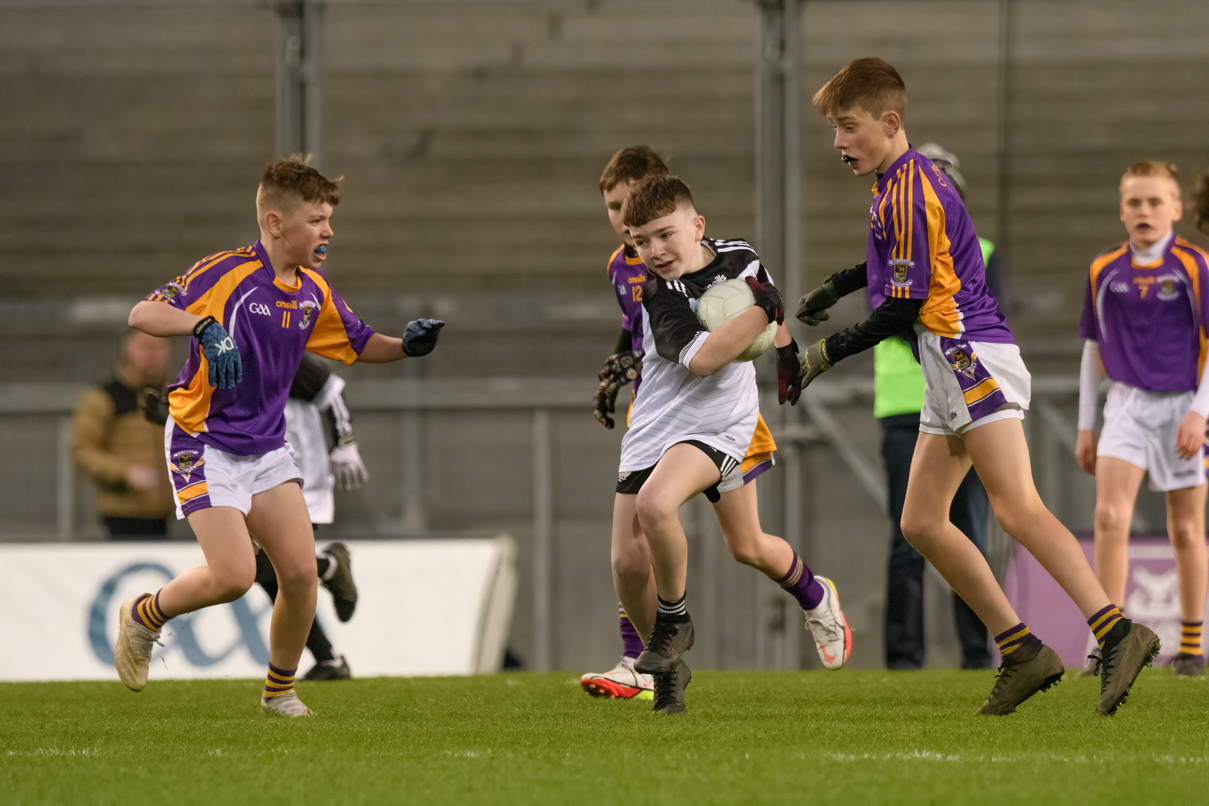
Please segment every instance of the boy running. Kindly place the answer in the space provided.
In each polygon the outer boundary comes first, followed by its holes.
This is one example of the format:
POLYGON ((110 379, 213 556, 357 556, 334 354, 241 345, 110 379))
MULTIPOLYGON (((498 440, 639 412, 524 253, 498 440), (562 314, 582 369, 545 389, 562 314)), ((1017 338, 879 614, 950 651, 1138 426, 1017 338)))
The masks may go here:
POLYGON ((801 300, 796 316, 811 326, 826 318, 825 310, 844 295, 867 286, 872 315, 863 322, 810 345, 803 356, 804 387, 839 360, 869 348, 891 335, 906 334, 915 344, 925 378, 925 402, 900 525, 908 541, 932 563, 993 633, 1003 658, 995 685, 980 714, 1008 714, 1032 695, 1059 682, 1064 672, 1060 659, 1019 620, 979 550, 948 521, 953 496, 972 463, 986 488, 1000 526, 1034 555, 1079 606, 1100 645, 1104 657, 1098 713, 1113 714, 1127 696, 1136 677, 1160 649, 1154 632, 1123 617, 1099 584, 1073 535, 1046 509, 1034 486, 1022 421, 1030 396, 1030 377, 985 280, 980 248, 964 204, 938 167, 911 147, 905 134, 906 90, 899 73, 882 59, 864 58, 850 63, 818 91, 812 101, 835 129, 834 145, 857 177, 876 174, 865 268, 838 272, 801 300))
POLYGON ((317 574, 312 527, 300 486, 301 476, 285 444, 285 402, 305 351, 346 362, 380 363, 429 354, 435 346, 443 321, 423 319, 408 323, 401 339, 379 335, 357 318, 319 270, 333 234, 330 221, 340 188, 296 156, 267 167, 255 197, 261 238, 252 246, 210 256, 136 305, 129 316, 129 325, 155 336, 193 335, 188 358, 169 394, 169 419, 165 432, 165 448, 175 490, 178 519, 187 517, 205 556, 207 565, 184 572, 155 593, 138 596, 121 605, 114 664, 124 685, 138 692, 146 685, 151 649, 165 623, 175 616, 240 598, 256 578, 255 544, 266 552, 276 571, 279 585, 270 627, 270 661, 261 704, 265 714, 299 717, 312 715, 294 691, 294 678, 315 610, 317 574))
MULTIPOLYGON (((1172 231, 1183 211, 1175 165, 1151 160, 1131 165, 1120 181, 1120 213, 1129 241, 1100 254, 1091 265, 1080 326, 1085 342, 1081 367, 1076 457, 1081 467, 1096 477, 1095 570, 1100 582, 1115 601, 1123 601, 1128 573, 1129 530, 1141 478, 1148 474, 1151 489, 1166 493, 1168 532, 1176 560, 1181 622, 1181 644, 1171 664, 1177 676, 1199 676, 1204 672, 1201 638, 1208 572, 1204 518, 1206 487, 1201 458, 1209 400, 1209 383, 1205 383, 1206 331, 1209 325, 1209 255, 1172 231), (1104 410, 1104 424, 1098 443, 1094 432, 1101 368, 1113 383, 1104 410)), ((1084 671, 1093 674, 1101 659, 1096 647, 1084 671)))
MULTIPOLYGON (((603 426, 612 430, 616 396, 621 388, 632 381, 635 397, 641 382, 644 314, 641 295, 648 276, 647 268, 635 250, 622 218, 622 203, 636 184, 647 176, 668 174, 663 158, 646 145, 625 148, 615 153, 601 175, 600 188, 610 223, 623 244, 611 255, 607 269, 622 311, 622 329, 617 343, 599 375, 600 384, 594 399, 594 414, 603 426)), ((633 663, 645 646, 639 632, 623 606, 619 606, 623 654, 617 665, 607 672, 583 674, 580 686, 594 697, 651 699, 653 689, 652 676, 634 671, 633 663)), ((644 613, 635 616, 647 635, 654 623, 653 582, 644 535, 614 547, 612 565, 616 590, 633 589, 635 597, 650 602, 644 613)), ((741 466, 742 476, 719 487, 723 492, 750 484, 773 465, 774 440, 761 415, 741 466)), ((800 390, 800 367, 796 344, 792 341, 777 350, 781 402, 796 403, 800 390)), ((760 536, 751 535, 747 541, 752 546, 740 546, 737 537, 728 538, 738 560, 753 565, 746 558, 759 555, 760 536)), ((726 508, 733 496, 727 496, 724 504, 714 498, 716 507, 726 508)))
POLYGON ((633 574, 645 584, 618 588, 619 597, 639 632, 650 636, 633 667, 655 677, 655 713, 680 713, 685 710, 683 693, 692 676, 682 656, 693 644, 693 627, 686 605, 687 542, 677 514, 681 505, 702 491, 710 497, 731 554, 777 581, 801 604, 825 666, 838 669, 848 659, 852 639, 831 581, 815 577, 785 540, 764 533, 759 524, 754 485, 743 485, 742 462, 760 418, 754 368, 750 362, 731 363, 772 320, 780 324, 774 343, 787 347, 791 340, 783 322, 783 305, 767 271, 746 241, 705 239, 703 218, 695 209, 689 189, 680 179, 663 173, 640 181, 625 201, 622 217, 640 258, 651 272, 643 292, 643 343, 645 350, 642 391, 635 400, 628 430, 623 439, 613 523, 613 557, 645 558, 647 565, 633 574), (713 332, 705 331, 695 313, 698 299, 712 286, 736 277, 747 280, 757 304, 713 332))

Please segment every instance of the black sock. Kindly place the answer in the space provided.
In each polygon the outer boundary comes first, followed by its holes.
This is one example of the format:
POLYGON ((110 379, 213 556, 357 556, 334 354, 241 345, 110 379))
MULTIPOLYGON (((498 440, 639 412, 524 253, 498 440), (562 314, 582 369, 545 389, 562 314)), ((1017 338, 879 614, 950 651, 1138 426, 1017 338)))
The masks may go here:
POLYGON ((318 577, 322 580, 324 579, 329 569, 332 560, 325 554, 321 554, 316 556, 317 566, 317 571, 318 577))
POLYGON ((684 622, 690 620, 687 610, 686 603, 686 593, 677 600, 670 602, 657 596, 658 606, 658 616, 674 622, 684 622))

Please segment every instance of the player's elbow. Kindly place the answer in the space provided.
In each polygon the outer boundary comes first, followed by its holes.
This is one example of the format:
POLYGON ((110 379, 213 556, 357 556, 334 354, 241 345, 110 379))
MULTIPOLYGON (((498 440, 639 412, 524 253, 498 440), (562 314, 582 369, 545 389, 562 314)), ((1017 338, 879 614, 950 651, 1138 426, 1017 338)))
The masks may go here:
POLYGON ((157 304, 147 300, 142 300, 134 306, 128 317, 128 325, 132 328, 143 330, 149 325, 149 317, 152 312, 148 307, 157 304))
POLYGON ((702 377, 707 377, 713 375, 726 365, 728 362, 722 361, 708 349, 701 349, 688 363, 688 368, 696 375, 702 377))

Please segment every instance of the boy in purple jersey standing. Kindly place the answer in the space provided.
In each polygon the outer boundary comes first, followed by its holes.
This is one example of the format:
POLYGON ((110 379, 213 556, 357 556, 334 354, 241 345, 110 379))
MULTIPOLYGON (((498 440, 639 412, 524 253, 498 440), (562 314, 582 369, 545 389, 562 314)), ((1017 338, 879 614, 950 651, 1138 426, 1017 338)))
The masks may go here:
POLYGON ((435 346, 443 321, 423 319, 408 323, 401 339, 378 334, 358 319, 320 272, 333 231, 329 220, 340 197, 338 185, 307 165, 306 158, 292 157, 272 164, 265 172, 255 197, 261 238, 251 247, 210 255, 133 307, 128 324, 154 336, 192 336, 188 360, 170 389, 165 445, 176 497, 178 518, 187 518, 205 555, 206 565, 186 571, 154 593, 138 596, 121 605, 114 663, 122 682, 136 692, 145 687, 151 650, 166 622, 175 616, 240 598, 256 579, 255 545, 267 553, 280 583, 270 626, 270 660, 261 702, 264 714, 297 717, 312 715, 294 691, 294 676, 315 612, 317 576, 312 525, 300 486, 301 475, 285 443, 285 404, 304 351, 346 362, 380 363, 429 354, 435 346))
POLYGON ((1035 488, 1021 420, 1030 398, 1030 376, 985 280, 980 246, 961 199, 937 166, 910 147, 905 130, 906 90, 898 71, 878 58, 863 58, 850 63, 818 91, 812 101, 835 129, 834 144, 856 176, 876 175, 865 266, 835 274, 801 300, 796 316, 811 325, 842 296, 867 286, 872 315, 865 321, 808 346, 803 359, 803 387, 835 363, 892 335, 905 334, 915 345, 925 377, 925 401, 900 525, 905 536, 938 570, 994 634, 1003 659, 992 693, 979 710, 984 715, 1009 714, 1028 698, 1060 681, 1064 671, 1060 658, 1019 620, 979 550, 948 521, 953 496, 972 463, 985 486, 997 519, 1006 532, 1027 548, 1068 593, 1083 613, 1103 652, 1099 714, 1113 714, 1125 699, 1136 677, 1160 649, 1154 632, 1123 617, 1098 582, 1073 535, 1046 509, 1035 488))
MULTIPOLYGON (((1206 487, 1201 458, 1209 400, 1209 386, 1204 373, 1209 312, 1209 255, 1174 233, 1173 226, 1183 216, 1176 166, 1156 160, 1132 164, 1120 181, 1120 213, 1129 241, 1100 254, 1091 265, 1080 326, 1085 342, 1081 368, 1076 458, 1083 469, 1096 477, 1095 538, 1095 571, 1113 601, 1123 601, 1126 587, 1130 525, 1141 479, 1148 474, 1151 489, 1165 493, 1168 531, 1176 560, 1181 624, 1181 644, 1171 664, 1177 676, 1200 676, 1204 670, 1201 637, 1209 565, 1205 540, 1206 487), (1104 423, 1098 442, 1094 433, 1101 368, 1112 382, 1104 412, 1104 423)), ((1099 647, 1093 649, 1083 673, 1094 673, 1101 661, 1099 647)))

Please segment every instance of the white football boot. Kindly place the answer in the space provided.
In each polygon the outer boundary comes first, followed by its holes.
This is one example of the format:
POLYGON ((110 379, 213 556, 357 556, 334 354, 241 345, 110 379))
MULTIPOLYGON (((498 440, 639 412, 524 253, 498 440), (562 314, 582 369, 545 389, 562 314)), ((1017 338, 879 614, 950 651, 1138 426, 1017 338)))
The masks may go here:
POLYGON ((293 689, 268 700, 262 698, 261 702, 263 711, 266 716, 302 717, 313 716, 313 712, 301 701, 293 689))
POLYGON ((589 673, 581 676, 580 685, 588 693, 594 697, 625 699, 652 700, 654 695, 654 683, 651 675, 638 672, 633 668, 634 658, 622 657, 615 668, 603 673, 589 673))
POLYGON ((129 689, 138 692, 146 686, 150 658, 153 646, 157 643, 161 633, 145 626, 134 619, 132 611, 135 603, 150 594, 143 594, 125 601, 120 607, 118 634, 114 649, 114 664, 121 680, 129 689))
POLYGON ((806 626, 813 635, 819 656, 826 669, 840 669, 848 659, 851 653, 852 635, 839 604, 838 593, 834 584, 830 579, 815 575, 815 579, 824 587, 824 597, 817 607, 804 611, 806 626))

